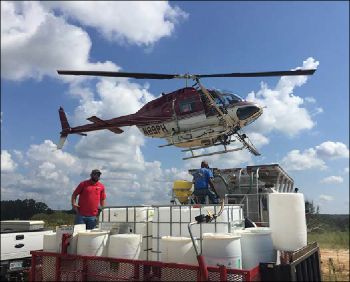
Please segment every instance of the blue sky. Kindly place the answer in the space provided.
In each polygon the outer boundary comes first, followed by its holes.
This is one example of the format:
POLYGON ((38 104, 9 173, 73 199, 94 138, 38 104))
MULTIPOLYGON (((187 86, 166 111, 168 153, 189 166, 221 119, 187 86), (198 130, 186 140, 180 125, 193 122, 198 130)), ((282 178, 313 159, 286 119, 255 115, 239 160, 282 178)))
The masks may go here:
POLYGON ((88 123, 85 118, 95 115, 106 119, 132 113, 163 92, 171 92, 185 85, 185 81, 179 80, 168 81, 62 77, 54 73, 58 69, 81 70, 119 70, 128 72, 179 73, 199 74, 290 70, 298 67, 318 69, 312 77, 280 78, 212 78, 201 81, 208 88, 230 89, 247 99, 267 106, 262 117, 245 130, 261 153, 261 157, 255 157, 246 152, 231 153, 207 158, 211 166, 221 168, 242 167, 253 164, 279 163, 290 174, 305 197, 319 205, 322 213, 349 213, 349 2, 213 2, 88 2, 11 2, 1 1, 1 195, 3 200, 32 198, 46 203, 52 208, 70 208, 70 195, 81 180, 87 179, 92 169, 96 167, 103 169, 102 183, 107 187, 107 205, 167 203, 173 180, 190 179, 187 170, 199 166, 201 158, 183 162, 181 148, 157 148, 166 140, 146 138, 134 127, 124 129, 126 134, 116 135, 109 132, 90 133, 87 137, 69 136, 62 151, 53 151, 61 130, 58 115, 59 106, 63 107, 72 126, 88 123))

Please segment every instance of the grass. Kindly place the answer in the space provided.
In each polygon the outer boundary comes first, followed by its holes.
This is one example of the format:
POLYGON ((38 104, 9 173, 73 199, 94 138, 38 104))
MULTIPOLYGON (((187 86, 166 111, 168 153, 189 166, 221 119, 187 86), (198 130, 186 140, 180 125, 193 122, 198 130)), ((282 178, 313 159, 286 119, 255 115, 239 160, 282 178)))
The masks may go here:
POLYGON ((349 249, 349 231, 345 232, 337 231, 324 231, 326 232, 312 234, 308 234, 308 243, 317 242, 319 247, 325 249, 349 249))
POLYGON ((69 214, 62 212, 57 211, 52 214, 48 215, 49 214, 37 214, 35 215, 30 219, 35 220, 41 220, 45 222, 44 227, 47 228, 53 229, 53 231, 56 231, 56 226, 61 225, 74 225, 75 214, 69 214))
POLYGON ((344 264, 348 264, 348 260, 342 258, 341 254, 349 250, 349 229, 347 232, 335 231, 325 231, 321 233, 314 233, 308 234, 308 243, 317 242, 321 250, 322 264, 322 275, 323 281, 349 281, 349 268, 344 264), (322 254, 322 250, 328 251, 322 254))

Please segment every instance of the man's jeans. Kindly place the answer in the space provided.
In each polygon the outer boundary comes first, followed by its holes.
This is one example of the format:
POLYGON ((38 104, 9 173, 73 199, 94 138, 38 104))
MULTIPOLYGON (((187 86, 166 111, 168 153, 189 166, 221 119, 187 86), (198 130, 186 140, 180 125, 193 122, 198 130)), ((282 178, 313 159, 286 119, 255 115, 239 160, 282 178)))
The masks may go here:
POLYGON ((76 212, 75 223, 73 224, 86 224, 86 229, 94 229, 96 224, 96 216, 87 216, 77 213, 76 212))
POLYGON ((200 204, 205 204, 206 202, 206 196, 210 197, 209 198, 209 202, 215 204, 219 204, 219 200, 215 194, 215 193, 208 189, 195 189, 194 191, 194 195, 197 197, 199 197, 200 204))

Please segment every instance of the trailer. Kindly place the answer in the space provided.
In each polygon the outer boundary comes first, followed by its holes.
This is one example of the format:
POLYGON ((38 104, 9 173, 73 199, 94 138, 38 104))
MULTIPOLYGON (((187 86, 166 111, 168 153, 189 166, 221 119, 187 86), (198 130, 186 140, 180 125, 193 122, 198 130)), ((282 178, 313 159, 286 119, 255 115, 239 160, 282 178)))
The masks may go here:
MULTIPOLYGON (((240 229, 247 227, 247 223, 252 223, 256 226, 269 227, 268 194, 273 193, 290 193, 294 191, 294 180, 277 164, 270 164, 241 168, 219 169, 213 167, 214 182, 218 193, 223 200, 221 205, 208 204, 198 204, 190 191, 191 183, 173 188, 170 205, 134 206, 109 206, 104 208, 99 217, 99 229, 121 234, 129 233, 142 234, 143 239, 140 257, 133 259, 67 254, 69 234, 62 234, 62 250, 59 254, 40 251, 32 251, 31 281, 322 281, 321 270, 320 251, 316 242, 307 245, 294 251, 282 251, 276 250, 276 260, 261 262, 253 269, 244 269, 232 268, 222 263, 208 266, 202 255, 203 231, 231 233, 235 229, 240 229), (160 241, 164 234, 172 236, 190 236, 197 256, 198 264, 167 262, 162 260, 160 245, 160 241), (191 226, 198 224, 195 229, 191 231, 191 226), (197 232, 194 237, 193 232, 197 232)), ((190 169, 189 174, 193 174, 196 170, 190 169)))

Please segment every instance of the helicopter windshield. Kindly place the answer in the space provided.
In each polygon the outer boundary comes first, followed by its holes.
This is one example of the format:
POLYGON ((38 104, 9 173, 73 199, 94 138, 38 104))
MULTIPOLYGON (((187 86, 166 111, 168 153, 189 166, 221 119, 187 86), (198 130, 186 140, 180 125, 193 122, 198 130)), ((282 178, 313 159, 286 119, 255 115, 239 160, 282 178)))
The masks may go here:
POLYGON ((241 96, 229 90, 215 90, 215 93, 222 99, 225 104, 226 105, 233 104, 238 102, 245 101, 241 96))

